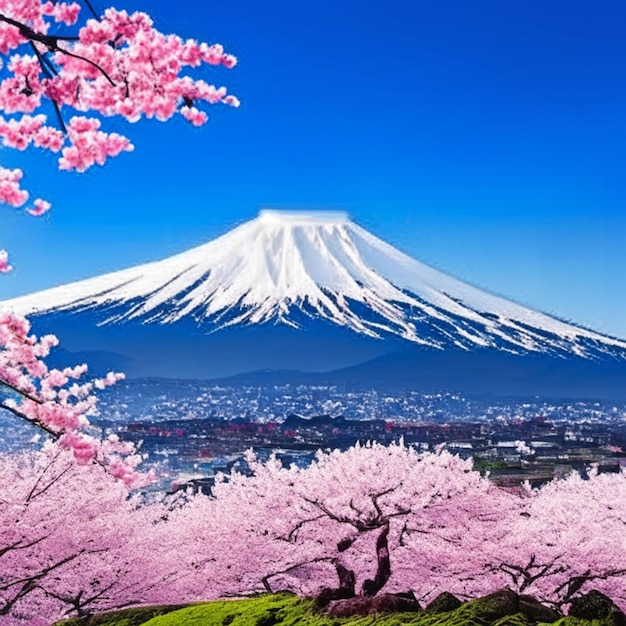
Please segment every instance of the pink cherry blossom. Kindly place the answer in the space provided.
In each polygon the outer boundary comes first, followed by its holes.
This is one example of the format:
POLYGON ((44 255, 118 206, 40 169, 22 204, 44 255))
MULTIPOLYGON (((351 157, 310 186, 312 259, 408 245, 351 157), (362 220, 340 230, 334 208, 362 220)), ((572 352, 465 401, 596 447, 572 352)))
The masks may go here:
POLYGON ((8 255, 7 251, 2 249, 0 252, 0 273, 7 273, 12 270, 12 266, 8 262, 8 255))
POLYGON ((57 22, 61 22, 69 26, 75 24, 78 18, 80 11, 80 5, 76 3, 52 2, 49 1, 42 5, 42 13, 45 15, 50 15, 54 17, 57 22))
MULTIPOLYGON (((0 117, 0 138, 4 146, 20 150, 33 147, 59 153, 58 164, 60 170, 83 172, 95 165, 104 165, 108 159, 133 150, 133 143, 124 135, 99 128, 104 118, 118 115, 133 123, 145 117, 167 122, 178 112, 194 126, 204 125, 209 118, 201 105, 222 103, 234 107, 239 106, 239 100, 225 89, 193 77, 189 70, 206 65, 232 69, 238 60, 219 44, 211 44, 164 34, 154 28, 152 19, 145 13, 108 8, 100 18, 83 19, 79 3, 47 0, 6 1, 0 3, 0 54, 6 58, 6 75, 0 82, 0 109, 6 117, 0 117), (57 36, 59 23, 67 27, 77 25, 73 35, 57 36), (73 111, 80 114, 69 119, 73 111)), ((0 201, 15 207, 21 206, 28 200, 28 193, 20 188, 21 171, 0 168, 0 201)), ((36 217, 48 211, 49 203, 39 199, 28 212, 36 217)))
POLYGON ((56 445, 47 444, 42 451, 12 455, 0 454, 0 474, 3 478, 3 493, 0 513, 0 623, 4 625, 47 626, 64 617, 114 609, 127 604, 153 602, 167 596, 167 576, 173 574, 159 569, 158 521, 168 512, 161 504, 142 503, 130 493, 126 485, 93 463, 78 465, 72 459, 72 454, 56 445))
MULTIPOLYGON (((3 477, 3 505, 0 509, 0 621, 23 626, 36 616, 46 616, 45 626, 58 619, 140 603, 173 604, 286 588, 306 595, 339 586, 338 572, 352 574, 354 592, 412 591, 424 604, 443 590, 467 599, 507 586, 565 610, 574 597, 595 587, 626 608, 625 526, 626 474, 601 475, 592 470, 586 480, 575 474, 539 488, 514 493, 502 490, 472 468, 472 464, 446 452, 420 454, 402 443, 356 445, 345 451, 319 452, 310 467, 283 467, 274 457, 262 464, 251 452, 247 456, 250 472, 219 477, 211 494, 180 492, 174 497, 137 498, 130 493, 133 483, 126 466, 111 461, 107 471, 89 460, 105 446, 109 455, 129 453, 129 446, 114 435, 101 442, 69 432, 56 444, 47 444, 41 452, 0 456, 0 473, 3 477)), ((28 335, 27 325, 17 318, 4 324, 13 334, 28 335)), ((57 370, 55 384, 63 383, 57 370)))
POLYGON ((38 338, 30 333, 30 323, 24 318, 10 312, 0 313, 0 381, 18 397, 0 397, 0 407, 46 432, 64 448, 72 450, 79 465, 96 461, 129 484, 137 485, 147 480, 136 469, 141 459, 132 445, 96 439, 90 432, 89 417, 96 412, 97 399, 93 393, 94 389, 103 389, 123 379, 124 374, 111 372, 104 377, 85 382, 81 380, 87 372, 86 364, 61 369, 49 369, 44 360, 58 343, 56 336, 48 335, 38 338))
POLYGON ((50 203, 44 200, 40 199, 36 199, 33 204, 34 204, 34 209, 28 209, 28 213, 34 216, 40 216, 44 214, 49 211, 51 207, 50 203))
POLYGON ((181 110, 181 114, 189 121, 195 126, 200 126, 204 124, 208 121, 208 116, 203 112, 194 107, 184 107, 181 110))
POLYGON ((20 206, 26 202, 28 198, 28 193, 20 188, 19 184, 23 175, 20 169, 9 170, 0 166, 0 201, 4 202, 12 206, 16 207, 20 206))

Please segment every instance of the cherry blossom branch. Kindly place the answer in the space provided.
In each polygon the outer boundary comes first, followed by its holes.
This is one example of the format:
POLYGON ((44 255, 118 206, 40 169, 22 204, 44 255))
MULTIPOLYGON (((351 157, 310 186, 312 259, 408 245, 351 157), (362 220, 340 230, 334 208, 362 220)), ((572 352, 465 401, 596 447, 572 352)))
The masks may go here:
MULTIPOLYGON (((57 442, 65 433, 64 429, 58 432, 51 429, 38 419, 31 417, 20 411, 15 407, 8 405, 4 403, 0 403, 0 409, 4 409, 10 412, 14 415, 24 420, 42 430, 52 437, 57 442)), ((16 388, 5 382, 0 380, 0 384, 8 387, 27 398, 39 404, 44 404, 42 400, 34 398, 26 393, 22 393, 16 388)), ((93 458, 94 462, 106 470, 106 465, 97 458, 93 458)))
POLYGON ((85 365, 60 370, 49 369, 43 360, 54 346, 58 345, 58 339, 51 335, 39 338, 29 335, 30 324, 26 319, 11 313, 0 314, 0 382, 5 388, 19 396, 20 404, 12 398, 0 400, 0 410, 4 409, 44 431, 63 447, 71 449, 77 462, 82 465, 94 462, 116 477, 121 479, 129 486, 150 479, 135 470, 141 460, 133 444, 120 442, 118 436, 110 436, 106 441, 99 441, 84 432, 90 425, 86 416, 94 412, 97 399, 93 394, 93 388, 103 389, 123 378, 121 374, 109 373, 106 377, 81 384, 69 382, 80 378, 88 370, 85 365))
POLYGON ((378 502, 379 499, 384 496, 394 492, 401 484, 400 485, 389 488, 379 493, 371 494, 370 495, 373 505, 377 513, 377 518, 383 520, 383 514, 378 502))
POLYGON ((618 569, 610 570, 602 573, 595 574, 589 569, 582 574, 572 577, 557 587, 554 592, 555 596, 559 594, 567 587, 567 590, 561 604, 566 604, 570 602, 575 594, 579 591, 585 583, 595 580, 605 580, 626 574, 626 569, 618 569))
MULTIPOLYGON (((326 516, 335 521, 348 524, 352 526, 360 532, 365 532, 377 529, 387 524, 390 518, 405 515, 409 513, 411 509, 399 508, 394 512, 383 514, 378 503, 378 499, 383 496, 394 491, 398 487, 393 487, 377 494, 369 494, 376 511, 376 516, 365 520, 352 518, 333 513, 320 501, 303 496, 304 500, 321 510, 326 516)), ((350 506, 354 511, 361 515, 364 513, 357 509, 351 500, 350 506)))
POLYGON ((525 590, 536 581, 546 576, 566 572, 569 568, 563 565, 556 565, 565 556, 562 554, 555 556, 552 560, 545 564, 538 564, 536 560, 536 555, 533 554, 526 566, 520 566, 508 563, 501 563, 498 568, 511 577, 517 586, 520 576, 523 581, 519 587, 520 592, 525 590), (535 574, 532 570, 536 570, 535 574))
POLYGON ((354 527, 355 529, 360 530, 359 526, 363 526, 358 521, 345 516, 341 516, 333 513, 322 503, 318 500, 309 498, 303 495, 303 500, 316 507, 321 510, 324 514, 332 520, 342 523, 348 524, 354 527))
MULTIPOLYGON (((0 81, 0 112, 17 115, 7 120, 0 115, 0 140, 4 146, 24 151, 30 146, 61 153, 58 161, 59 169, 82 172, 96 164, 104 165, 108 159, 134 149, 130 140, 119 134, 99 130, 102 119, 117 115, 133 123, 144 117, 166 121, 179 114, 196 127, 208 122, 208 115, 198 107, 198 103, 223 104, 237 108, 240 101, 223 87, 218 87, 184 73, 187 68, 196 68, 204 64, 229 68, 236 66, 237 58, 226 53, 220 44, 208 44, 161 33, 153 27, 153 20, 143 12, 130 13, 110 8, 99 17, 90 0, 83 0, 83 4, 95 19, 88 19, 75 35, 49 34, 48 29, 54 23, 77 24, 81 8, 77 3, 30 0, 26 2, 4 2, 0 16, 0 57, 7 58, 6 67, 11 74, 0 81), (47 114, 31 115, 47 102, 51 103, 58 125, 47 125, 47 114), (64 119, 65 109, 79 111, 81 116, 64 119), (19 54, 19 49, 28 43, 30 55, 19 54), (85 117, 84 113, 94 114, 99 117, 85 117)), ((19 208, 27 202, 29 194, 18 185, 23 172, 0 167, 0 201, 19 208)), ((50 203, 38 198, 27 211, 34 216, 43 215, 50 207, 50 203)), ((0 274, 12 271, 6 250, 0 248, 0 274)))
POLYGON ((45 535, 36 539, 31 542, 25 543, 21 540, 19 540, 0 549, 0 558, 9 552, 16 550, 27 549, 36 545, 40 543, 49 537, 49 535, 45 535))
POLYGON ((0 13, 0 22, 5 22, 17 28, 21 35, 31 43, 38 42, 44 45, 52 52, 58 52, 80 60, 85 62, 97 69, 108 81, 113 87, 115 84, 108 74, 100 65, 88 58, 71 52, 58 46, 59 41, 79 41, 79 37, 75 36, 44 35, 35 31, 25 24, 0 13))
POLYGON ((28 503, 33 499, 44 494, 56 483, 61 480, 61 478, 69 472, 71 468, 68 466, 65 468, 50 481, 46 485, 44 488, 36 492, 36 490, 43 476, 51 467, 60 456, 60 452, 53 457, 45 468, 41 472, 31 490, 27 496, 26 501, 28 503))
MULTIPOLYGON (((67 610, 65 614, 71 614, 72 610, 76 612, 76 616, 80 618, 87 618, 94 614, 85 608, 94 603, 102 598, 108 592, 115 588, 117 581, 113 580, 110 584, 104 586, 102 590, 93 596, 83 599, 85 590, 81 589, 73 596, 53 592, 40 585, 39 588, 48 596, 58 600, 68 605, 73 608, 67 610)), ((114 610, 124 608, 123 604, 109 607, 114 610)), ((130 602, 124 604, 127 606, 137 603, 130 602)))
POLYGON ((99 71, 109 83, 109 84, 115 88, 116 84, 105 70, 97 63, 81 55, 75 54, 63 48, 58 46, 53 47, 51 51, 59 52, 70 57, 80 60, 87 63, 99 71))
MULTIPOLYGON (((43 54, 42 55, 33 42, 30 41, 31 47, 35 54, 45 75, 51 79, 52 77, 52 73, 57 73, 54 67, 43 54)), ((67 135, 67 128, 63 119, 59 105, 56 99, 50 98, 60 127, 63 133, 67 135)))
POLYGON ((420 534, 425 535, 436 537, 441 540, 452 545, 458 546, 462 545, 462 540, 454 538, 447 537, 435 531, 431 528, 425 529, 415 528, 411 528, 405 524, 401 532, 400 542, 404 534, 410 535, 412 533, 420 534))
POLYGON ((48 427, 39 420, 35 418, 30 417, 20 411, 15 407, 8 405, 4 403, 0 403, 0 408, 10 412, 14 415, 24 420, 42 430, 55 439, 59 439, 60 434, 54 431, 48 427))
POLYGON ((35 589, 39 581, 46 577, 51 572, 76 559, 86 551, 80 549, 78 552, 68 556, 32 575, 9 583, 5 585, 0 585, 0 590, 6 591, 15 586, 22 584, 21 589, 13 595, 11 599, 7 600, 4 606, 0 607, 0 615, 8 615, 11 610, 16 603, 35 589))
MULTIPOLYGON (((31 418, 14 407, 1 403, 0 404, 0 409, 4 409, 42 430, 52 437, 57 442, 65 433, 64 431, 58 432, 52 430, 39 420, 31 418)), ((106 464, 96 457, 93 458, 93 462, 100 466, 106 471, 108 471, 106 464)))
POLYGON ((301 528, 305 525, 319 520, 325 518, 325 513, 316 517, 304 519, 297 523, 290 531, 286 537, 280 536, 277 538, 280 540, 284 540, 290 542, 294 542, 297 538, 298 533, 301 528))
POLYGON ((48 48, 53 49, 57 42, 61 39, 68 40, 66 39, 77 40, 79 39, 75 37, 70 38, 66 37, 45 35, 44 34, 38 33, 22 22, 9 17, 3 14, 0 14, 0 21, 4 22, 13 26, 18 29, 19 33, 26 39, 30 41, 37 41, 47 46, 48 48))

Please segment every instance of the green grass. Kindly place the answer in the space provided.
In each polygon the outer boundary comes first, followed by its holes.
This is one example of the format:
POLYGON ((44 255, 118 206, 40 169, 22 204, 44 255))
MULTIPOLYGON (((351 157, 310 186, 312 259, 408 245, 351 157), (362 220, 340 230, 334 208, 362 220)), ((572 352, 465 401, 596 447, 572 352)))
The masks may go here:
POLYGON ((184 605, 165 605, 163 606, 155 606, 126 609, 114 612, 94 616, 86 619, 74 618, 57 623, 63 626, 141 626, 153 618, 182 608, 188 608, 184 605))
MULTIPOLYGON (((489 606, 481 599, 468 602, 453 612, 437 614, 411 613, 381 614, 366 617, 330 618, 315 610, 312 600, 291 595, 277 594, 245 599, 216 601, 179 607, 150 607, 126 610, 92 617, 86 620, 72 619, 58 624, 65 626, 344 626, 413 626, 543 626, 530 621, 521 613, 494 620, 488 619, 489 606)), ((553 626, 610 626, 596 619, 592 622, 571 618, 562 618, 553 626)))

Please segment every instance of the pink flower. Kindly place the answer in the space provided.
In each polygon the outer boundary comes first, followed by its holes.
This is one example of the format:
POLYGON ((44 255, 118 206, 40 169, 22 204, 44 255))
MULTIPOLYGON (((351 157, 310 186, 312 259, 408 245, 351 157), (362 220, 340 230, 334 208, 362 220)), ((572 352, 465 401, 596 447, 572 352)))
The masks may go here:
POLYGON ((28 198, 28 193, 19 187, 19 182, 22 177, 22 172, 18 169, 10 170, 0 166, 0 200, 12 206, 18 207, 25 203, 28 198))
POLYGON ((36 199, 33 204, 34 204, 34 209, 28 209, 27 212, 31 215, 36 216, 40 216, 44 214, 51 209, 51 205, 49 202, 40 199, 36 199))
POLYGON ((53 16, 56 22, 61 22, 69 26, 75 24, 78 18, 80 11, 80 6, 75 3, 65 3, 63 2, 53 3, 49 1, 42 5, 42 10, 43 14, 53 16))
POLYGON ((232 95, 227 95, 222 101, 224 104, 232 106, 236 108, 240 106, 240 102, 238 98, 236 96, 232 95))
POLYGON ((203 112, 194 107, 185 106, 181 110, 181 115, 195 126, 200 126, 206 123, 209 117, 203 112))
POLYGON ((92 462, 96 457, 98 449, 97 443, 93 438, 74 432, 70 432, 62 435, 59 439, 59 444, 66 449, 71 449, 79 465, 86 465, 92 462))
POLYGON ((222 45, 218 44, 214 44, 210 46, 205 44, 201 44, 201 51, 204 61, 209 64, 214 65, 219 65, 222 61, 224 54, 224 50, 222 45))
MULTIPOLYGON (((74 0, 0 0, 0 13, 18 23, 18 27, 0 20, 0 60, 3 73, 0 79, 0 117, 0 142, 5 146, 22 151, 34 147, 61 154, 57 164, 61 170, 83 172, 95 165, 104 165, 108 159, 133 150, 134 146, 126 136, 101 129, 101 123, 106 117, 117 116, 134 123, 145 117, 167 122, 179 112, 194 126, 201 126, 209 120, 207 113, 193 106, 194 102, 222 103, 235 107, 239 106, 239 99, 228 94, 225 87, 218 88, 185 72, 208 65, 230 69, 237 64, 237 57, 226 52, 221 44, 209 44, 158 31, 148 14, 108 8, 98 19, 87 19, 67 37, 55 38, 57 24, 75 25, 81 15, 81 2, 74 0)), ((30 194, 20 187, 21 171, 0 167, 0 201, 18 208, 27 202, 30 194)), ((40 217, 50 209, 50 202, 38 198, 26 212, 40 217)), ((0 260, 0 274, 10 271, 7 254, 4 250, 0 260)))
POLYGON ((228 69, 232 69, 237 63, 237 59, 234 55, 228 54, 224 54, 221 61, 222 65, 228 69))
POLYGON ((13 268, 8 262, 8 254, 6 250, 2 249, 0 252, 0 273, 6 273, 10 272, 13 268))

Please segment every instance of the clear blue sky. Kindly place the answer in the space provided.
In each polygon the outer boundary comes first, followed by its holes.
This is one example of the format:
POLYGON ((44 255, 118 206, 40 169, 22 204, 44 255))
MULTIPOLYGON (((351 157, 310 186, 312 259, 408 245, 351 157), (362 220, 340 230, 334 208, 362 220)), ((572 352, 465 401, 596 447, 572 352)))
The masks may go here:
MULTIPOLYGON (((537 308, 626 338, 626 4, 621 0, 314 0, 232 0, 225 2, 186 0, 119 0, 117 7, 149 10, 162 30, 225 45, 241 61, 235 70, 213 69, 206 78, 225 85, 243 101, 240 110, 212 106, 210 123, 198 130, 182 121, 133 125, 109 124, 132 137, 136 150, 84 175, 57 172, 53 156, 2 150, 2 164, 26 169, 25 187, 55 203, 51 213, 38 220, 7 207, 0 207, 0 247, 9 248, 16 271, 0 280, 1 299, 171 255, 208 240, 253 217, 262 207, 346 209, 355 221, 411 255, 473 283, 537 308)), ((108 3, 92 0, 101 9, 108 3)))

